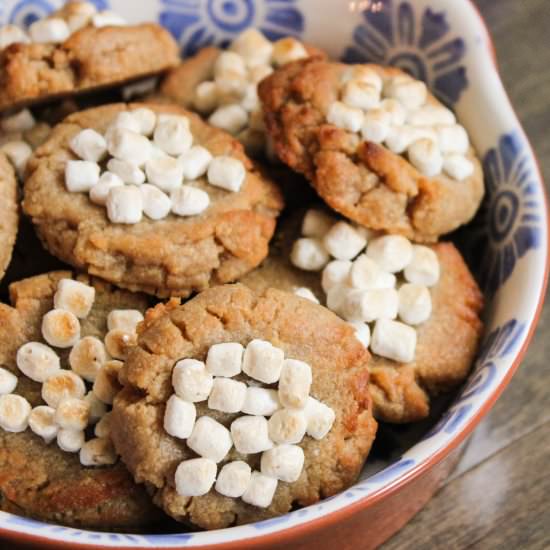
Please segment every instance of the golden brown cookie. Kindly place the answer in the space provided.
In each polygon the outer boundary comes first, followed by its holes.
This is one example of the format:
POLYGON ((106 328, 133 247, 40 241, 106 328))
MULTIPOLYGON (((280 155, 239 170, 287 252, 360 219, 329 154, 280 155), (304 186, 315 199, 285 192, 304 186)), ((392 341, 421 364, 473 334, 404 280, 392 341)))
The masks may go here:
MULTIPOLYGON (((257 293, 240 284, 223 286, 207 290, 182 306, 174 301, 149 311, 145 322, 140 328, 139 345, 131 350, 121 376, 125 386, 115 399, 113 440, 124 461, 138 482, 145 482, 154 490, 154 501, 176 520, 191 522, 204 528, 213 529, 265 519, 286 513, 294 506, 305 506, 343 490, 355 481, 368 454, 376 431, 368 389, 368 353, 355 338, 350 327, 326 309, 298 297, 273 289, 257 293), (306 436, 300 444, 305 454, 305 466, 297 482, 289 483, 279 482, 272 504, 264 509, 247 504, 240 499, 223 496, 213 490, 203 496, 190 498, 177 495, 174 483, 174 471, 181 461, 194 455, 184 441, 171 437, 163 428, 165 404, 172 392, 171 377, 175 362, 183 358, 204 360, 210 345, 223 342, 238 342, 245 345, 255 338, 265 339, 285 351, 285 356, 308 362, 314 375, 310 394, 334 409, 337 419, 325 439, 318 441, 306 436)), ((204 403, 197 403, 197 418, 205 413, 228 426, 236 416, 209 410, 204 403)), ((229 460, 239 457, 259 469, 259 455, 238 455, 233 447, 227 456, 229 460)))
POLYGON ((18 193, 18 187, 15 172, 7 158, 3 153, 0 153, 0 280, 2 279, 10 262, 17 235, 19 218, 18 193))
MULTIPOLYGON (((330 105, 339 98, 341 80, 348 67, 343 64, 311 59, 288 64, 261 82, 259 88, 268 132, 282 161, 306 176, 323 200, 333 209, 366 227, 404 235, 418 242, 432 242, 470 220, 478 209, 484 190, 482 169, 471 147, 466 157, 474 166, 473 174, 462 181, 452 179, 443 173, 433 177, 426 177, 402 156, 394 153, 384 146, 370 141, 361 141, 360 134, 347 131, 327 122, 327 113, 330 105)), ((397 69, 368 65, 384 79, 404 75, 397 69)), ((429 94, 426 104, 434 106, 440 103, 429 94)))
POLYGON ((239 192, 233 193, 207 184, 205 177, 196 180, 195 185, 208 191, 211 205, 201 215, 184 218, 172 214, 160 221, 145 220, 133 225, 114 224, 109 221, 104 208, 93 204, 86 194, 69 193, 66 189, 64 172, 67 161, 75 158, 67 143, 83 128, 92 128, 103 133, 119 113, 142 106, 138 104, 116 104, 83 111, 70 116, 54 130, 49 140, 37 150, 29 163, 24 194, 24 212, 31 217, 44 244, 51 253, 68 263, 122 287, 161 296, 185 296, 213 285, 234 281, 259 264, 268 253, 268 244, 275 227, 275 220, 283 206, 280 192, 274 183, 260 175, 242 150, 242 146, 228 134, 207 125, 197 116, 178 107, 165 105, 147 105, 156 112, 181 115, 189 117, 195 144, 202 145, 214 155, 228 155, 240 160, 246 168, 246 178, 239 192))

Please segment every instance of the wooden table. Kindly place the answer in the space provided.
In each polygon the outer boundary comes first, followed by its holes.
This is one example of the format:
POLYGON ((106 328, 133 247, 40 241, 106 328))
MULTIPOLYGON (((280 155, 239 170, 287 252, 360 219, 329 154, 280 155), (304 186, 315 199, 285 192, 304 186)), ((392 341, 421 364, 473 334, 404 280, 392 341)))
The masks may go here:
MULTIPOLYGON (((546 305, 537 332, 519 371, 492 411, 476 430, 456 471, 432 500, 406 527, 383 546, 382 550, 437 548, 454 549, 550 549, 550 507, 547 502, 550 489, 550 366, 550 306, 546 305)), ((502 77, 518 114, 541 162, 543 175, 550 191, 550 0, 476 0, 494 38, 502 77)))

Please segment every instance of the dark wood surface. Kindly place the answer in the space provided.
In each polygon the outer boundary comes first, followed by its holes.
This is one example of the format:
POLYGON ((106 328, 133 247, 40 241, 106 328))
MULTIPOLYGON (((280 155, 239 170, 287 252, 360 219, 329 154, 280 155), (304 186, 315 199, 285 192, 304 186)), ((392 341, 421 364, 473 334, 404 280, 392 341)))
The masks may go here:
MULTIPOLYGON (((550 549, 550 507, 547 502, 550 491, 550 370, 550 308, 547 304, 543 312, 537 332, 520 369, 489 415, 476 430, 459 465, 442 489, 410 523, 383 546, 381 550, 393 550, 431 548, 460 549, 550 549)), ((547 186, 550 190, 550 0, 476 0, 495 41, 501 74, 512 101, 538 156, 547 186)))

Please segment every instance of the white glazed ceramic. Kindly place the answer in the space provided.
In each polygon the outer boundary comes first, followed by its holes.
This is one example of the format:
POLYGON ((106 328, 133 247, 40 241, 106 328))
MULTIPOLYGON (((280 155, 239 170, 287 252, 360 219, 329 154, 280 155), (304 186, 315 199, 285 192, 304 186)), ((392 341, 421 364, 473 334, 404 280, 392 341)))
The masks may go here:
MULTIPOLYGON (((320 519, 358 503, 367 506, 382 494, 386 495, 444 457, 479 421, 517 368, 533 332, 544 299, 548 260, 548 218, 543 185, 533 152, 509 102, 497 71, 492 46, 485 26, 473 4, 467 0, 207 0, 96 0, 97 6, 113 8, 131 21, 159 20, 179 39, 185 56, 210 43, 224 44, 249 25, 258 27, 271 37, 294 34, 328 51, 333 58, 395 64, 426 80, 433 91, 455 110, 468 131, 485 167, 487 196, 477 220, 464 232, 468 261, 483 285, 488 304, 486 312, 487 331, 477 362, 467 384, 433 430, 392 465, 373 475, 366 471, 358 483, 345 492, 313 506, 268 521, 219 531, 160 535, 130 535, 82 531, 38 522, 0 512, 0 532, 37 537, 43 542, 65 542, 74 547, 87 544, 109 547, 177 547, 210 545, 265 537, 320 519)), ((58 0, 1 0, 0 20, 26 25, 63 3, 58 0)))

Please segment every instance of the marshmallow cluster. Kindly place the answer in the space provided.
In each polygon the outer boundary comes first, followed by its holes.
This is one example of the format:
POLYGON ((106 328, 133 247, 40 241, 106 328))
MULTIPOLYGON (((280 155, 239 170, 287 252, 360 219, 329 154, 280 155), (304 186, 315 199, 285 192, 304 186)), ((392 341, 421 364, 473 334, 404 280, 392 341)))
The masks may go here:
POLYGON ((242 161, 227 155, 213 157, 207 149, 194 144, 189 119, 183 116, 164 114, 158 115, 148 108, 138 108, 131 111, 120 112, 103 136, 92 129, 83 129, 70 140, 70 148, 80 160, 69 160, 65 167, 65 184, 69 192, 87 192, 92 202, 106 208, 108 217, 112 223, 131 224, 139 223, 145 214, 150 220, 161 220, 171 214, 184 217, 199 215, 209 207, 210 198, 208 193, 196 185, 199 178, 205 177, 210 185, 232 192, 238 192, 246 178, 246 171, 242 161))
MULTIPOLYGON (((302 237, 294 242, 290 255, 291 263, 302 270, 321 272, 321 283, 326 299, 326 306, 353 326, 358 340, 376 354, 403 363, 414 361, 416 348, 416 326, 425 322, 431 317, 432 303, 429 288, 437 284, 440 277, 440 267, 436 252, 425 246, 412 244, 407 238, 397 235, 380 235, 361 227, 337 220, 321 210, 309 210, 305 215, 302 225, 302 237)), ((318 301, 310 289, 295 290, 298 295, 313 301, 318 301)))
POLYGON ((347 131, 361 135, 363 140, 382 144, 394 153, 406 156, 411 164, 427 177, 433 177, 443 173, 451 179, 462 181, 474 173, 474 165, 467 157, 470 146, 467 131, 457 123, 454 113, 442 105, 430 103, 428 91, 424 83, 404 74, 385 78, 373 68, 363 65, 355 65, 348 68, 341 77, 339 99, 329 105, 326 116, 328 122, 347 131))
POLYGON ((80 337, 80 320, 87 318, 94 304, 95 291, 93 287, 71 279, 61 279, 53 300, 54 308, 43 316, 41 330, 44 342, 28 342, 19 348, 16 355, 16 366, 25 376, 41 384, 41 396, 45 404, 32 408, 26 399, 13 393, 17 385, 17 377, 5 369, 0 369, 0 427, 7 431, 22 432, 28 427, 48 444, 55 439, 59 447, 65 452, 78 453, 83 466, 99 466, 116 463, 117 456, 110 439, 110 413, 108 409, 120 387, 117 374, 124 363, 112 357, 124 358, 127 346, 135 343, 137 326, 144 318, 138 310, 112 310, 107 317, 108 333, 103 341, 95 336, 80 337), (68 356, 70 370, 62 368, 60 355, 53 348, 70 350, 68 356), (85 429, 95 424, 95 437, 86 442, 85 429))
POLYGON ((215 344, 209 348, 205 362, 194 359, 182 359, 175 364, 172 373, 172 384, 175 392, 167 401, 164 416, 164 429, 170 436, 186 440, 187 446, 200 457, 180 462, 175 474, 176 491, 183 496, 199 496, 208 493, 214 485, 216 492, 228 497, 237 498, 258 507, 270 506, 279 480, 289 483, 298 481, 304 465, 304 453, 299 444, 306 435, 318 440, 323 439, 331 429, 336 416, 332 409, 311 396, 312 372, 308 363, 293 359, 285 359, 284 351, 267 341, 254 339, 246 347, 234 342, 215 344), (233 420, 228 427, 208 416, 197 417, 196 403, 206 401, 210 410, 231 414, 245 413, 233 420), (260 460, 260 471, 253 471, 248 464, 240 460, 226 462, 218 473, 218 464, 224 461, 233 447, 241 455, 262 453, 260 460), (233 378, 244 373, 252 380, 250 384, 233 378), (278 384, 278 389, 262 387, 257 383, 278 384))

